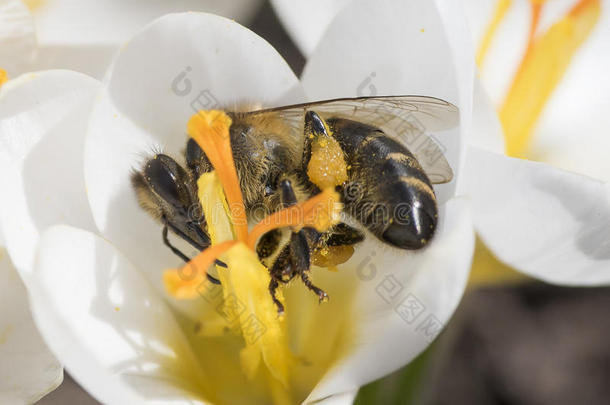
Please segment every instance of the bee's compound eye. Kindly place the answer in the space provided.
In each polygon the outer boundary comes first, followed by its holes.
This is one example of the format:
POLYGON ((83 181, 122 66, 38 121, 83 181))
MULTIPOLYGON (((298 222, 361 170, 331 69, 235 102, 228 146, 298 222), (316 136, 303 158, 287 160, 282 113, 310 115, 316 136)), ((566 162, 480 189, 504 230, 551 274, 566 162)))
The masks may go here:
POLYGON ((191 168, 196 166, 201 159, 203 151, 194 139, 190 138, 187 142, 185 156, 186 154, 186 158, 187 166, 191 168))
POLYGON ((144 172, 145 179, 153 191, 161 198, 171 205, 177 208, 188 206, 188 201, 183 201, 183 191, 180 183, 184 180, 186 174, 182 168, 171 158, 165 155, 157 155, 147 163, 144 172))

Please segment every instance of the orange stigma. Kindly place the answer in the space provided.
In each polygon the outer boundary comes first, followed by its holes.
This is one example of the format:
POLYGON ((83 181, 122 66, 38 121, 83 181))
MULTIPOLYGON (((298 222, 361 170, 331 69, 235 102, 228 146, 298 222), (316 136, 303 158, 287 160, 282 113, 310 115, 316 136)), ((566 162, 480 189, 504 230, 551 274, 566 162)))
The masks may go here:
POLYGON ((233 121, 225 112, 218 110, 202 111, 192 116, 187 125, 187 132, 197 143, 202 149, 210 161, 217 173, 224 189, 237 239, 239 241, 246 242, 248 230, 244 203, 230 143, 230 127, 233 121))

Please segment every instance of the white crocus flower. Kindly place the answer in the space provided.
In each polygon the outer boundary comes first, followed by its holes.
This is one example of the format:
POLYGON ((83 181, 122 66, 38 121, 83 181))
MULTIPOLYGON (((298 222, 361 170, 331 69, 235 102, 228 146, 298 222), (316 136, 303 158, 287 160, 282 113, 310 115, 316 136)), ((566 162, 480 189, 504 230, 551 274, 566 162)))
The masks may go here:
MULTIPOLYGON (((610 106, 610 80, 605 72, 610 68, 608 37, 610 26, 609 2, 600 0, 537 1, 524 0, 491 2, 464 0, 474 40, 478 48, 477 57, 484 89, 479 88, 480 93, 488 92, 498 114, 506 145, 495 152, 549 164, 581 175, 561 171, 542 164, 520 159, 506 159, 471 184, 477 228, 486 242, 503 261, 534 276, 550 282, 572 285, 594 285, 610 283, 609 256, 610 186, 610 166, 605 152, 610 146, 607 135, 610 130, 610 121, 604 110, 610 106), (511 241, 512 258, 500 246, 507 241, 511 241), (498 214, 515 219, 502 225, 496 219, 498 214), (514 212, 522 209, 529 214, 515 217, 514 212), (494 205, 500 207, 496 210, 484 209, 494 205)), ((475 171, 498 156, 478 151, 473 157, 470 167, 475 171)))
MULTIPOLYGON (((466 283, 474 242, 467 201, 456 196, 456 183, 462 181, 462 141, 469 123, 472 67, 460 47, 467 34, 453 19, 460 15, 449 2, 381 1, 374 4, 364 1, 352 4, 348 15, 325 40, 330 48, 310 60, 301 83, 276 51, 258 36, 228 19, 195 13, 169 15, 151 24, 120 50, 99 95, 94 96, 95 82, 75 73, 60 71, 26 75, 8 83, 3 99, 10 108, 1 124, 6 173, 2 185, 11 197, 2 201, 2 224, 10 253, 28 287, 34 318, 54 353, 88 391, 105 404, 182 403, 295 403, 306 402, 349 403, 362 385, 403 366, 428 345, 455 309, 466 283), (285 288, 286 314, 283 321, 273 318, 264 328, 284 331, 280 337, 262 335, 253 352, 247 338, 215 326, 227 321, 209 302, 212 298, 178 301, 167 294, 162 282, 163 271, 180 264, 161 241, 160 229, 137 205, 129 180, 131 170, 140 165, 144 154, 158 148, 176 156, 184 146, 186 123, 196 110, 241 99, 260 100, 270 105, 301 101, 306 97, 355 96, 370 72, 377 72, 377 90, 387 94, 419 93, 444 98, 458 105, 464 114, 460 127, 436 133, 455 172, 456 181, 436 189, 440 206, 440 225, 434 240, 425 250, 411 253, 397 252, 368 239, 336 273, 314 268, 313 277, 328 293, 332 300, 319 306, 315 297, 298 284, 285 288), (354 30, 350 22, 366 20, 373 31, 354 30), (88 132, 83 122, 94 102, 88 132), (278 360, 274 354, 289 349, 290 356, 278 360)), ((252 301, 263 306, 271 299, 265 293, 252 301)))
POLYGON ((192 11, 205 11, 235 19, 241 22, 247 22, 258 8, 261 0, 234 0, 230 1, 214 0, 49 0, 0 0, 0 68, 6 71, 9 77, 16 77, 23 72, 47 69, 69 69, 81 72, 97 78, 101 78, 116 50, 141 27, 154 19, 171 12, 192 11))
MULTIPOLYGON (((584 0, 576 2, 504 1, 491 2, 463 1, 468 9, 476 40, 480 45, 486 28, 495 34, 483 66, 482 76, 484 84, 475 80, 473 128, 465 161, 468 174, 462 190, 473 201, 473 215, 477 233, 499 259, 525 274, 553 283, 572 285, 596 285, 610 283, 610 265, 608 224, 610 213, 607 179, 609 171, 606 156, 608 119, 604 114, 604 106, 609 104, 608 79, 606 74, 608 13, 602 1, 584 0), (529 68, 530 80, 538 65, 543 72, 538 83, 521 82, 520 90, 513 97, 512 110, 499 119, 492 114, 495 108, 484 87, 490 86, 493 100, 501 99, 512 81, 511 75, 519 66, 520 56, 527 46, 530 3, 543 5, 537 32, 543 33, 551 27, 552 33, 538 49, 537 65, 529 68), (553 89, 554 79, 562 78, 538 124, 531 151, 524 156, 593 177, 597 180, 563 171, 541 164, 505 156, 505 148, 514 148, 515 143, 510 136, 505 144, 503 128, 523 129, 531 118, 529 107, 535 108, 540 95, 547 97, 553 89), (500 10, 510 4, 510 11, 494 32, 491 16, 494 6, 500 10), (565 74, 561 75, 572 53, 588 38, 565 74)), ((313 57, 326 46, 320 37, 331 31, 351 0, 329 0, 315 7, 308 2, 273 0, 273 4, 289 32, 305 54, 313 57)))

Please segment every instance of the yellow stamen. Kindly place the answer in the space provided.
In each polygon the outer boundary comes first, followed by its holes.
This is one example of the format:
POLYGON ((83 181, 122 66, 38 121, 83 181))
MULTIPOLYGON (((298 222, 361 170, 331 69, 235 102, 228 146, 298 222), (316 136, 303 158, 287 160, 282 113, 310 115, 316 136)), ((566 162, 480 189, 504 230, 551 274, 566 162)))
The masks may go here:
MULTIPOLYGON (((279 380, 284 386, 288 386, 288 369, 292 359, 286 338, 285 325, 278 316, 277 309, 271 299, 268 288, 270 281, 269 271, 259 262, 257 254, 240 242, 221 257, 228 264, 228 269, 219 269, 219 275, 223 288, 225 303, 225 311, 230 311, 229 318, 237 317, 246 345, 241 351, 240 356, 242 368, 249 379, 254 378, 262 360, 275 379, 279 380)), ((278 292, 279 299, 283 301, 282 292, 278 292)))
POLYGON ((229 130, 232 123, 231 119, 225 112, 218 110, 210 110, 208 111, 200 111, 191 117, 187 126, 187 133, 195 140, 205 153, 216 171, 224 188, 225 194, 228 201, 237 240, 246 241, 248 230, 243 198, 230 144, 230 134, 229 130))
POLYGON ((331 189, 326 189, 321 193, 311 198, 304 202, 281 210, 272 214, 261 221, 254 227, 248 236, 248 246, 252 249, 254 249, 259 238, 264 234, 274 229, 285 227, 296 227, 294 228, 311 227, 323 232, 338 221, 341 208, 339 201, 339 195, 331 189))
POLYGON ((0 68, 0 87, 5 83, 8 81, 8 76, 6 71, 0 68))
POLYGON ((530 32, 530 41, 521 64, 515 77, 507 97, 499 113, 506 139, 507 154, 511 156, 524 157, 529 146, 534 128, 551 94, 562 78, 574 54, 587 38, 599 19, 601 9, 600 0, 581 0, 565 17, 556 23, 545 33, 538 38, 533 38, 537 27, 541 4, 536 1, 532 6, 532 24, 530 32))
POLYGON ((477 53, 476 60, 477 65, 481 68, 488 53, 489 49, 498 27, 503 19, 511 4, 512 4, 512 0, 499 0, 497 4, 491 21, 487 28, 484 36, 480 46, 477 53))

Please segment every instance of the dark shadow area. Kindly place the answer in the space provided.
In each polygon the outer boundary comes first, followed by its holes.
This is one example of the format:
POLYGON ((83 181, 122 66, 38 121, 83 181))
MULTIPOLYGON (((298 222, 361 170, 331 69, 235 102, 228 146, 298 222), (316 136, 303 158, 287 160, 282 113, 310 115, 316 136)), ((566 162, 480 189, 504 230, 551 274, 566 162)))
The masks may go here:
POLYGON ((605 199, 594 200, 590 199, 566 198, 566 194, 574 196, 582 195, 582 188, 578 181, 573 180, 562 182, 562 188, 558 189, 555 184, 549 184, 544 181, 540 181, 536 184, 541 190, 545 190, 549 195, 556 195, 558 200, 574 218, 582 224, 576 235, 578 248, 586 255, 592 259, 601 261, 610 259, 610 227, 610 209, 605 199), (596 226, 592 226, 591 218, 595 218, 597 223, 596 226))
POLYGON ((296 75, 300 76, 303 70, 305 63, 305 59, 299 50, 289 37, 286 31, 280 22, 270 3, 266 1, 254 18, 252 22, 248 27, 271 44, 283 57, 290 66, 296 75))
POLYGON ((439 357, 432 364, 432 377, 425 383, 426 391, 417 403, 440 405, 448 404, 519 405, 607 404, 610 397, 610 315, 610 288, 571 288, 552 286, 540 282, 513 287, 484 288, 468 293, 440 343, 439 357))
POLYGON ((55 390, 36 403, 39 405, 102 405, 94 399, 75 382, 68 373, 64 373, 64 382, 55 390))

